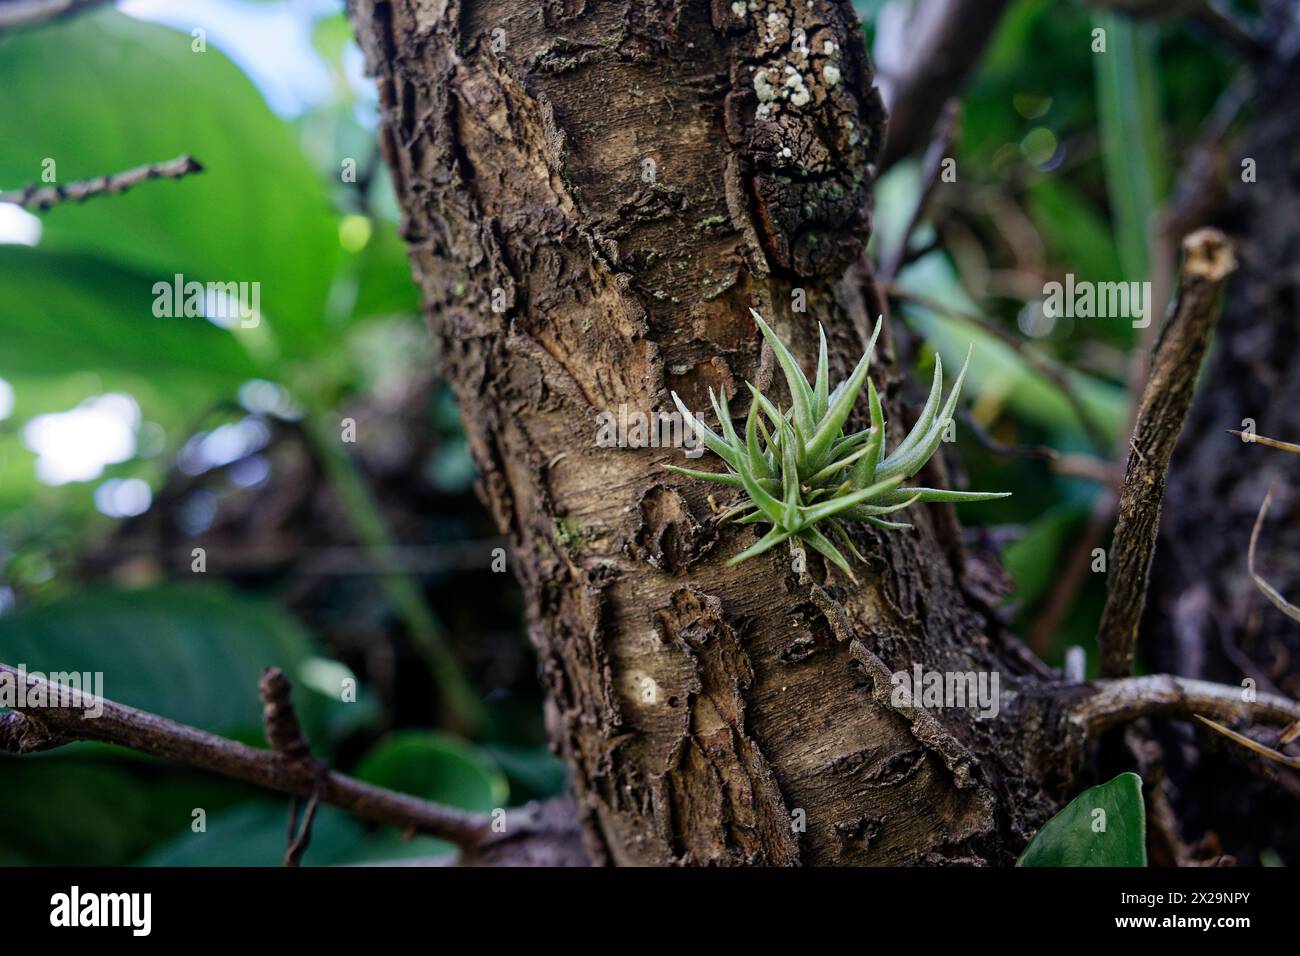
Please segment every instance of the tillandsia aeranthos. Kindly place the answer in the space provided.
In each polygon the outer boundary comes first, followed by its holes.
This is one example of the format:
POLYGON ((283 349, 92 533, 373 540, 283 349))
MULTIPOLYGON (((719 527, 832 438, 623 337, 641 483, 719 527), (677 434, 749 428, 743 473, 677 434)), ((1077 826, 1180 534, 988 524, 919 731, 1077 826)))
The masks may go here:
POLYGON ((912 526, 884 518, 917 502, 976 501, 1005 497, 1010 493, 966 492, 903 486, 934 455, 951 421, 969 361, 969 354, 946 402, 942 403, 942 363, 937 355, 930 395, 914 428, 896 449, 886 455, 885 424, 880 397, 866 373, 882 323, 878 321, 867 349, 849 377, 832 390, 828 388, 828 353, 824 330, 819 327, 820 345, 815 381, 809 382, 788 349, 755 310, 750 311, 784 372, 793 405, 783 412, 750 383, 751 402, 743 438, 735 431, 724 391, 709 397, 723 433, 719 435, 694 417, 675 393, 671 395, 684 420, 729 467, 723 474, 665 465, 678 474, 745 490, 747 500, 721 517, 739 523, 761 523, 773 526, 757 543, 731 558, 729 565, 746 560, 794 538, 818 551, 856 582, 848 561, 827 536, 827 531, 860 561, 864 560, 845 530, 844 522, 859 521, 887 529, 906 529, 912 526), (845 435, 844 425, 865 383, 871 427, 845 435))

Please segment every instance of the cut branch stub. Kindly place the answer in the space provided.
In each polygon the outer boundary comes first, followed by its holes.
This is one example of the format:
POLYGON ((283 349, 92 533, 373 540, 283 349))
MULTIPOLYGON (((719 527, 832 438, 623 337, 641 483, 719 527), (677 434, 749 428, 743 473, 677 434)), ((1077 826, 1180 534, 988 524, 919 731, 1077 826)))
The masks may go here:
POLYGON ((1218 230, 1204 228, 1188 236, 1183 243, 1185 257, 1175 306, 1158 339, 1129 445, 1130 453, 1120 498, 1108 582, 1108 592, 1099 630, 1100 670, 1103 677, 1121 677, 1131 673, 1152 558, 1154 554, 1168 464, 1185 421, 1213 325, 1219 313, 1222 289, 1236 265, 1230 241, 1218 230))

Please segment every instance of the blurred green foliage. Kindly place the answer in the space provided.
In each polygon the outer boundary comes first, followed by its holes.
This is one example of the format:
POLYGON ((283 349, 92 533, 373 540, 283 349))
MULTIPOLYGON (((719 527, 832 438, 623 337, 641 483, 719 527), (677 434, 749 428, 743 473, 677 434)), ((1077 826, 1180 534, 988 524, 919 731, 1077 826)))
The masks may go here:
MULTIPOLYGON (((410 730, 375 739, 382 722, 366 689, 344 703, 345 666, 324 663, 321 642, 272 602, 218 583, 83 589, 76 570, 80 551, 115 526, 92 503, 97 480, 49 486, 38 481, 22 428, 34 419, 112 390, 132 396, 144 422, 166 440, 104 470, 103 478, 142 477, 157 490, 200 422, 238 421, 219 409, 238 408, 241 386, 253 380, 281 385, 298 408, 323 416, 348 398, 391 386, 416 354, 411 337, 422 339, 417 296, 396 226, 397 208, 342 62, 353 42, 341 13, 316 21, 314 40, 334 82, 330 98, 293 120, 277 116, 242 70, 214 46, 195 54, 188 34, 106 10, 0 39, 0 126, 0 189, 38 181, 48 157, 64 183, 191 153, 205 170, 180 182, 149 183, 122 197, 59 206, 43 214, 38 246, 0 246, 0 377, 13 387, 13 409, 0 428, 0 581, 20 609, 0 615, 0 659, 40 671, 103 671, 106 697, 260 746, 259 672, 280 665, 295 683, 295 704, 316 753, 372 782, 480 812, 562 790, 563 766, 516 728, 486 728, 478 745, 438 732, 410 730), (223 327, 200 318, 156 318, 152 286, 179 273, 188 281, 259 282, 262 319, 257 328, 223 327), (356 182, 341 174, 345 158, 356 164, 356 182)), ((0 758, 0 863, 278 865, 284 852, 286 800, 108 747, 78 745, 32 758, 0 758), (204 811, 206 830, 193 829, 196 808, 204 811)), ((318 865, 446 854, 445 844, 367 825, 323 807, 305 863, 318 865)), ((429 466, 436 486, 460 494, 474 476, 458 423, 442 392, 429 421, 447 437, 429 466)), ((374 529, 364 487, 359 492, 344 462, 339 480, 357 526, 374 529)))

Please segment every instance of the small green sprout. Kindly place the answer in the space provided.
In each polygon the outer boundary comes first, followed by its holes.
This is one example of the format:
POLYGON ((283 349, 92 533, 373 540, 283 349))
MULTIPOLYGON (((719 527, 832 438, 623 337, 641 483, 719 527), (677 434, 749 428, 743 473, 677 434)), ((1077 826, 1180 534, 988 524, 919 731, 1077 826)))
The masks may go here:
POLYGON ((901 486, 934 455, 951 421, 970 355, 942 409, 942 364, 937 355, 931 393, 913 430, 892 453, 886 454, 884 417, 880 397, 866 373, 881 326, 879 319, 867 349, 848 379, 832 390, 828 388, 828 359, 825 333, 819 326, 820 346, 815 381, 809 382, 788 349, 754 309, 750 311, 784 371, 793 405, 783 412, 750 383, 752 398, 743 438, 734 427, 724 392, 709 397, 723 433, 719 435, 694 417, 675 393, 671 395, 683 419, 729 467, 724 474, 664 466, 675 473, 744 490, 748 500, 721 516, 737 523, 761 523, 773 526, 758 542, 730 559, 731 565, 751 558, 793 538, 817 550, 855 582, 848 560, 823 532, 829 532, 860 561, 864 560, 845 531, 844 522, 859 521, 887 529, 906 529, 912 526, 884 518, 917 502, 978 501, 1006 497, 1007 493, 966 492, 901 486), (844 426, 865 383, 872 427, 845 435, 844 426))

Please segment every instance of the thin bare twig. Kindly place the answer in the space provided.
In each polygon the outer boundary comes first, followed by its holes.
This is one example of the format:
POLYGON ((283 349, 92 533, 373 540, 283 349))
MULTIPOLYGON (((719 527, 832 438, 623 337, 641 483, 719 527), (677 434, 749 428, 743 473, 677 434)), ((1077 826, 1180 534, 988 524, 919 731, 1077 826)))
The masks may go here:
POLYGON ((1274 587, 1256 571, 1255 558, 1259 534, 1271 503, 1274 489, 1271 484, 1261 505, 1251 532, 1247 556, 1248 572, 1256 586, 1274 606, 1292 620, 1300 623, 1300 608, 1290 602, 1274 587))
MULTIPOLYGON (((109 700, 92 699, 79 708, 27 704, 0 715, 0 752, 23 754, 47 750, 81 740, 109 743, 309 800, 317 793, 319 802, 343 809, 363 819, 443 839, 460 847, 463 860, 480 863, 528 861, 542 865, 584 865, 585 861, 569 801, 555 801, 509 809, 494 829, 492 817, 451 808, 376 786, 324 768, 315 759, 303 759, 292 745, 288 751, 260 749, 109 700), (99 717, 85 714, 102 707, 99 717)), ((0 662, 0 674, 13 681, 25 681, 28 688, 44 688, 43 698, 29 690, 28 699, 58 701, 58 686, 0 662)))
POLYGON ((75 182, 67 185, 43 185, 29 184, 18 190, 0 193, 0 202, 12 203, 33 211, 43 211, 63 202, 81 202, 97 196, 119 194, 139 184, 158 179, 178 179, 203 171, 203 166, 191 156, 186 154, 165 162, 143 165, 118 173, 75 182))
POLYGON ((1280 696, 1260 692, 1245 700, 1244 688, 1164 674, 1096 681, 1090 685, 1097 692, 1083 698, 1071 707, 1070 719, 1092 737, 1115 726, 1145 717, 1169 717, 1189 720, 1199 714, 1227 723, 1271 723, 1281 725, 1300 719, 1300 704, 1280 696))
POLYGON ((895 248, 888 253, 881 266, 880 277, 883 282, 891 282, 907 261, 911 237, 926 215, 935 191, 941 179, 945 159, 950 157, 956 138, 961 113, 959 101, 954 98, 944 104, 931 136, 931 140, 921 163, 921 184, 916 204, 895 248))
POLYGON ((1246 445, 1256 443, 1295 454, 1300 454, 1300 445, 1278 440, 1255 434, 1250 434, 1236 429, 1226 429, 1227 432, 1241 438, 1246 445))
POLYGON ((34 25, 68 16, 104 4, 107 0, 8 0, 0 5, 0 32, 34 25))
POLYGON ((1013 458, 1046 461, 1053 472, 1064 476, 1084 478, 1107 486, 1117 485, 1123 476, 1120 472, 1105 461, 1094 456, 1062 453, 1048 446, 1036 445, 1030 446, 1010 445, 995 438, 966 410, 961 410, 958 414, 978 444, 993 454, 1013 458))
POLYGON ((979 314, 951 308, 934 299, 899 286, 895 282, 881 284, 887 296, 912 302, 928 310, 964 320, 976 325, 1017 351, 1025 362, 1057 386, 1075 414, 1094 447, 1100 450, 1107 447, 1108 441, 1092 420, 1062 368, 1051 359, 1032 349, 994 322, 979 314))
POLYGON ((310 843, 313 825, 327 768, 323 762, 314 759, 291 700, 291 684, 280 668, 270 667, 264 671, 259 684, 259 695, 263 703, 263 718, 264 734, 274 750, 290 760, 309 766, 315 773, 317 783, 309 797, 301 826, 299 820, 303 797, 296 794, 292 797, 284 861, 285 867, 298 867, 310 843))
POLYGON ((1192 234, 1183 243, 1185 256, 1175 308, 1156 342, 1150 375, 1143 392, 1130 445, 1131 450, 1120 495, 1105 604, 1098 633, 1101 676, 1120 677, 1131 673, 1141 615, 1144 607, 1151 560, 1154 553, 1168 464, 1185 421, 1212 329, 1220 310, 1221 291, 1236 266, 1230 241, 1220 232, 1206 227, 1192 234))
POLYGON ((1197 714, 1195 718, 1212 729, 1267 759, 1281 764, 1295 770, 1300 770, 1300 757, 1284 754, 1279 751, 1236 731, 1232 730, 1213 720, 1197 714))

